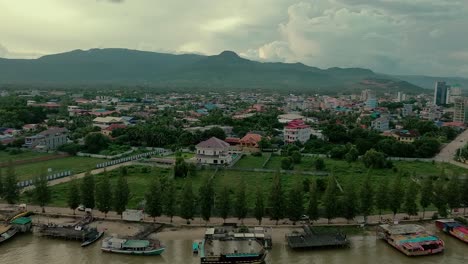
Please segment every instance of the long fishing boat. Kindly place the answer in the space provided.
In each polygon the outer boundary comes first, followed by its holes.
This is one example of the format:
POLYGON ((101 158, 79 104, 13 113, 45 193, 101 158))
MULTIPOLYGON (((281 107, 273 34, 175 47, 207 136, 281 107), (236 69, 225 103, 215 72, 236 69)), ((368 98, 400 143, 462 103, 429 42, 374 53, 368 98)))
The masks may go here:
POLYGON ((443 252, 444 248, 444 242, 436 236, 430 234, 421 226, 413 224, 408 224, 406 225, 380 225, 377 233, 378 237, 382 238, 389 244, 403 253, 408 256, 417 256, 437 254, 443 252))
POLYGON ((442 231, 466 243, 468 243, 468 227, 459 222, 452 219, 446 219, 442 220, 437 220, 435 223, 436 227, 442 231))
POLYGON ((158 240, 153 240, 149 239, 139 240, 123 239, 115 237, 106 237, 102 242, 101 250, 104 252, 125 254, 136 255, 149 256, 160 255, 164 252, 165 248, 158 240))

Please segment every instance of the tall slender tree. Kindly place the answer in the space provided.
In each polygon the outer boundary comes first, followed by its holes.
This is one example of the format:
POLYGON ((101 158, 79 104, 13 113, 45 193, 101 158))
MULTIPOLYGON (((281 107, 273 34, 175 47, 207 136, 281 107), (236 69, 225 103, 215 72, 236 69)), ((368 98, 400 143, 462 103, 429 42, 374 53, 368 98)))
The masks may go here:
POLYGON ((3 196, 4 191, 3 180, 4 182, 3 178, 3 175, 1 167, 0 170, 0 200, 3 196))
POLYGON ((259 224, 260 226, 265 213, 264 204, 263 191, 261 187, 259 186, 258 185, 256 192, 255 206, 254 213, 255 217, 259 224))
POLYGON ((310 221, 314 221, 319 219, 319 209, 318 211, 319 203, 319 192, 317 186, 316 180, 313 180, 310 185, 308 209, 307 210, 310 221))
POLYGON ((145 208, 146 214, 147 212, 150 217, 153 217, 153 221, 155 221, 156 217, 157 217, 161 216, 162 212, 163 203, 162 198, 162 192, 161 183, 159 177, 160 176, 155 176, 154 179, 145 195, 146 203, 145 208))
POLYGON ((410 217, 418 214, 418 207, 416 202, 416 198, 418 195, 419 191, 418 187, 415 182, 411 180, 408 185, 406 189, 405 196, 404 210, 409 216, 410 217))
MULTIPOLYGON (((460 207, 461 203, 461 188, 460 190, 461 183, 458 177, 459 176, 453 175, 447 185, 447 189, 446 196, 449 207, 452 211, 455 209, 460 207)), ((468 190, 466 190, 464 191, 468 191, 468 190)))
POLYGON ((388 192, 388 182, 386 179, 382 179, 378 187, 377 191, 375 195, 375 201, 376 209, 378 209, 379 213, 379 217, 381 220, 382 211, 388 208, 389 199, 388 192))
POLYGON ((389 207, 392 211, 393 213, 393 217, 394 219, 397 213, 400 209, 403 202, 404 196, 404 190, 401 181, 401 174, 399 174, 394 180, 391 185, 390 187, 389 194, 389 207))
POLYGON ((468 178, 465 178, 462 185, 461 190, 462 190, 461 195, 461 203, 463 204, 464 208, 463 214, 466 215, 466 209, 468 206, 468 178))
POLYGON ((34 197, 36 201, 42 209, 43 214, 45 211, 45 205, 46 205, 50 202, 51 198, 51 194, 48 186, 48 182, 46 173, 45 171, 39 175, 34 181, 34 187, 35 185, 34 192, 34 197))
POLYGON ((359 205, 358 204, 358 196, 356 192, 355 184, 353 182, 349 182, 346 188, 345 187, 344 198, 344 215, 347 220, 353 220, 356 216, 358 212, 359 205))
POLYGON ((104 213, 106 219, 107 213, 111 210, 112 206, 112 193, 111 186, 108 174, 105 171, 104 174, 101 180, 97 183, 96 188, 95 199, 96 197, 96 205, 99 211, 103 213, 104 213))
POLYGON ((209 222, 212 212, 212 210, 214 202, 214 184, 212 179, 208 178, 199 189, 199 194, 201 214, 202 218, 207 222, 209 222))
POLYGON ((359 194, 360 200, 360 212, 363 216, 364 218, 364 222, 367 223, 367 218, 370 214, 372 211, 374 204, 374 192, 373 187, 371 183, 371 178, 370 174, 368 174, 365 179, 362 185, 361 184, 361 189, 359 194))
POLYGON ((300 220, 301 216, 303 215, 304 209, 303 198, 304 200, 303 189, 303 185, 301 181, 297 180, 294 184, 294 186, 290 189, 288 199, 288 209, 289 219, 294 223, 300 220))
POLYGON ((81 200, 80 198, 80 194, 77 182, 73 179, 70 183, 68 191, 67 202, 69 208, 73 210, 73 214, 75 215, 75 211, 76 209, 79 205, 81 200))
POLYGON ((231 209, 231 199, 230 190, 228 186, 224 186, 219 195, 218 196, 218 209, 223 220, 225 222, 230 213, 231 209))
POLYGON ((173 217, 176 213, 176 208, 177 200, 176 202, 177 196, 177 190, 175 189, 174 180, 172 179, 168 179, 165 181, 165 185, 163 185, 164 195, 164 200, 163 198, 164 203, 163 210, 165 215, 169 217, 170 217, 171 224, 173 220, 173 217))
POLYGON ((278 225, 279 220, 283 218, 284 216, 284 198, 283 189, 281 181, 281 177, 279 171, 277 171, 273 179, 269 200, 269 204, 271 208, 271 212, 270 213, 271 219, 276 221, 276 225, 278 225))
POLYGON ((127 177, 122 174, 122 175, 118 176, 117 182, 115 187, 114 190, 113 199, 114 205, 114 209, 120 216, 125 211, 128 203, 130 199, 130 191, 128 185, 128 183, 126 178, 127 177))
POLYGON ((95 187, 94 176, 88 172, 84 177, 81 184, 81 194, 82 204, 87 208, 91 208, 91 209, 95 207, 95 187))
POLYGON ((328 223, 330 223, 331 219, 335 218, 338 214, 337 192, 337 188, 335 176, 332 173, 329 177, 328 182, 323 199, 323 204, 325 208, 325 215, 328 220, 328 223))
POLYGON ((433 189, 434 189, 433 185, 433 181, 431 177, 426 177, 422 182, 420 199, 419 201, 421 206, 423 210, 423 214, 422 217, 424 220, 425 216, 425 211, 428 206, 432 203, 433 193, 433 189))
POLYGON ((438 212, 439 216, 443 217, 447 217, 447 196, 446 192, 447 190, 445 186, 444 179, 440 179, 435 183, 434 188, 434 195, 432 199, 434 205, 438 210, 438 212))
POLYGON ((7 168, 3 186, 4 190, 3 195, 4 199, 10 204, 13 204, 19 200, 19 189, 17 184, 17 180, 15 170, 12 162, 11 159, 8 163, 8 167, 7 168))
POLYGON ((195 199, 192 186, 192 180, 188 179, 185 184, 182 195, 181 199, 180 208, 180 214, 183 219, 187 219, 186 220, 188 224, 190 219, 193 219, 195 212, 195 199))
POLYGON ((243 177, 241 177, 241 179, 237 188, 235 198, 234 212, 236 217, 243 222, 243 219, 247 216, 248 210, 247 204, 246 189, 245 182, 243 177))

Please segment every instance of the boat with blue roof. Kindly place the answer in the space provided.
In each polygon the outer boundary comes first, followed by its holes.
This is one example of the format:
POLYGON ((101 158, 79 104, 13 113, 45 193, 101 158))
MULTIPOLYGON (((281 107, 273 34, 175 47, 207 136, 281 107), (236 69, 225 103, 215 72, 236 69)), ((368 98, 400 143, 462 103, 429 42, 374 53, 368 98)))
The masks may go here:
POLYGON ((468 243, 468 227, 459 222, 452 219, 445 219, 441 220, 437 220, 435 223, 436 227, 442 231, 466 243, 468 243))

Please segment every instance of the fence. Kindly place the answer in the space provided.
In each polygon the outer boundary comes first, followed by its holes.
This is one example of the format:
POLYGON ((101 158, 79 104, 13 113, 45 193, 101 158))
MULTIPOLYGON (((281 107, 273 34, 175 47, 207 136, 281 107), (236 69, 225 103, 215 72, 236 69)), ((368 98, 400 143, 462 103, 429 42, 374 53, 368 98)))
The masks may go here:
POLYGON ((150 152, 134 155, 127 157, 121 158, 119 159, 106 162, 97 164, 96 167, 97 168, 103 168, 119 164, 126 162, 133 161, 152 156, 153 155, 162 154, 167 152, 167 150, 163 149, 157 149, 155 150, 150 152))
MULTIPOLYGON (((72 175, 72 171, 68 170, 70 171, 65 171, 57 173, 50 175, 47 176, 47 180, 50 181, 57 179, 63 178, 72 175)), ((18 187, 22 188, 34 185, 34 181, 32 179, 30 180, 22 181, 17 183, 18 187)))

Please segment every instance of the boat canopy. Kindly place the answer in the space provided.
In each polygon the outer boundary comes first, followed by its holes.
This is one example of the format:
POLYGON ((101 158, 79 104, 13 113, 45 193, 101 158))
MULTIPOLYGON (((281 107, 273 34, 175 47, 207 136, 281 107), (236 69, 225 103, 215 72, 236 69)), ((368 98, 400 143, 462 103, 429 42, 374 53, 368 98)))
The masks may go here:
POLYGON ((148 240, 127 240, 123 245, 123 247, 128 248, 144 248, 149 247, 150 243, 148 240))
POLYGON ((409 239, 404 240, 400 240, 399 242, 400 244, 411 243, 420 243, 430 241, 438 241, 439 239, 437 237, 433 236, 428 236, 424 237, 417 237, 409 239))

